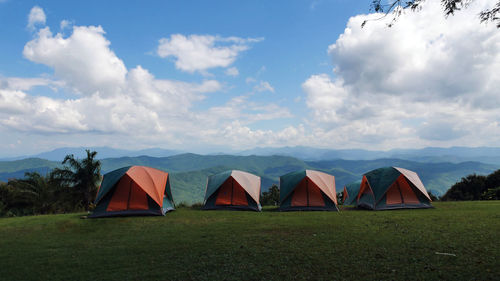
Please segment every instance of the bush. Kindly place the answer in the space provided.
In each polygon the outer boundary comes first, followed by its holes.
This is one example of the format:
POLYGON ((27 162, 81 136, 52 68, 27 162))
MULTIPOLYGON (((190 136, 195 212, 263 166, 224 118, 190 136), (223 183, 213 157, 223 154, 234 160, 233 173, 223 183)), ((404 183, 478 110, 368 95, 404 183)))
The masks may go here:
POLYGON ((432 193, 433 192, 428 192, 429 196, 431 199, 431 200, 435 202, 435 201, 439 201, 439 198, 432 193))
POLYGON ((481 194, 486 191, 486 184, 485 186, 486 177, 480 175, 472 174, 462 178, 460 182, 455 183, 445 194, 441 199, 443 201, 451 201, 474 200, 480 200, 481 194))
POLYGON ((191 206, 187 203, 188 202, 183 201, 177 204, 175 204, 175 207, 178 208, 187 208, 191 206))
POLYGON ((273 184, 269 189, 268 191, 262 193, 262 195, 260 201, 261 205, 266 205, 277 206, 279 205, 280 191, 279 187, 277 185, 273 184))
POLYGON ((496 187, 498 188, 491 188, 484 192, 481 196, 481 200, 500 200, 500 187, 496 187))
POLYGON ((191 207, 193 209, 201 209, 203 207, 203 203, 201 202, 196 202, 192 204, 191 207))

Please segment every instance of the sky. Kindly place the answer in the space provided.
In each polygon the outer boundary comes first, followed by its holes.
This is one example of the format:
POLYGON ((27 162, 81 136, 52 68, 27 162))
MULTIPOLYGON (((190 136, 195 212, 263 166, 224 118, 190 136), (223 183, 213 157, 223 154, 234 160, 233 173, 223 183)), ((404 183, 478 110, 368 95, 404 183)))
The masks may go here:
POLYGON ((126 149, 140 149, 156 147, 202 153, 239 151, 259 147, 305 146, 336 149, 357 148, 372 150, 407 148, 463 146, 498 146, 500 138, 500 30, 493 24, 480 23, 477 15, 482 9, 494 6, 496 0, 476 0, 466 9, 445 18, 438 0, 427 0, 418 12, 405 11, 392 27, 386 27, 391 17, 370 21, 362 28, 363 20, 381 18, 370 11, 370 1, 329 0, 256 1, 35 1, 0 0, 0 157, 33 154, 61 147, 104 146, 126 149))

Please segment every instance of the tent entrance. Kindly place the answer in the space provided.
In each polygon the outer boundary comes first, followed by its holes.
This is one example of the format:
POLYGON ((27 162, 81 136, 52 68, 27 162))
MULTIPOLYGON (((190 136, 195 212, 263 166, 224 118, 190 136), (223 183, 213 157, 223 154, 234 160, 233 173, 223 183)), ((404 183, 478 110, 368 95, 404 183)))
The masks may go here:
POLYGON ((410 185, 403 175, 400 175, 394 183, 389 188, 386 193, 386 205, 410 204, 419 204, 420 202, 417 197, 410 185))
POLYGON ((304 206, 317 207, 321 207, 325 206, 325 204, 322 193, 319 187, 312 181, 306 176, 297 186, 294 191, 291 202, 291 206, 304 206))
POLYGON ((221 186, 219 189, 216 200, 215 205, 224 206, 248 206, 248 203, 246 193, 242 186, 232 177, 229 177, 221 186))
POLYGON ((107 208, 106 211, 113 211, 136 210, 145 210, 149 209, 147 195, 139 186, 136 182, 131 179, 128 175, 124 175, 116 185, 115 190, 107 208))

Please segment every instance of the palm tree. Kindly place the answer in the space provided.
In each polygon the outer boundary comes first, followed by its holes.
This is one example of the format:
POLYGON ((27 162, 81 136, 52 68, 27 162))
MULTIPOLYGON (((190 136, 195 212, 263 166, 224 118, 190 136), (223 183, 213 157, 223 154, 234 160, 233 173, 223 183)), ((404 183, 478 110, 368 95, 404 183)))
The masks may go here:
POLYGON ((36 172, 27 172, 24 179, 17 179, 9 181, 8 185, 12 187, 10 191, 11 202, 10 202, 11 207, 23 209, 27 212, 35 214, 45 214, 53 212, 56 201, 54 194, 55 188, 48 178, 43 176, 36 172))
POLYGON ((98 187, 98 184, 101 178, 100 169, 101 171, 101 164, 99 160, 95 160, 97 152, 86 149, 87 157, 81 160, 75 159, 73 154, 66 156, 61 164, 66 165, 63 169, 55 168, 51 176, 62 184, 70 185, 78 195, 81 200, 83 206, 88 212, 90 204, 95 200, 98 187))

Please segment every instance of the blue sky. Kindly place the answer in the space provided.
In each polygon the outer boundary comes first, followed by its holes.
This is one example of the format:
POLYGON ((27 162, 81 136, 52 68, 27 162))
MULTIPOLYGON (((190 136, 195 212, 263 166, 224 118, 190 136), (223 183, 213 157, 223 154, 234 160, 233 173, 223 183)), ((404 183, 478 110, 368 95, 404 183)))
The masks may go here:
POLYGON ((0 157, 34 153, 63 146, 108 146, 131 149, 154 147, 172 148, 198 152, 231 151, 263 146, 301 145, 328 148, 350 148, 383 149, 434 146, 496 146, 500 137, 499 96, 500 81, 495 72, 500 66, 500 32, 491 24, 480 24, 475 14, 495 1, 476 0, 470 8, 445 20, 437 1, 428 0, 421 12, 404 14, 393 28, 386 28, 386 21, 371 21, 365 29, 360 28, 362 20, 379 15, 369 14, 370 1, 159 1, 25 1, 3 0, 0 4, 0 121, 0 157))

